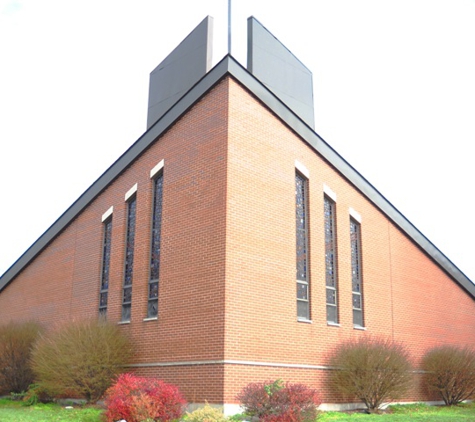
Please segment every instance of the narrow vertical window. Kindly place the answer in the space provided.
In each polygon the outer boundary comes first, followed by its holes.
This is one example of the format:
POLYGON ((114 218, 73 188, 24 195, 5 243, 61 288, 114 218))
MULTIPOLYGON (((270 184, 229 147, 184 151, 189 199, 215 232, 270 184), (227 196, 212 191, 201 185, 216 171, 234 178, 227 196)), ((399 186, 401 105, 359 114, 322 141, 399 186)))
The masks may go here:
POLYGON ((148 299, 148 306, 147 317, 152 318, 158 316, 158 295, 159 287, 160 265, 161 237, 162 209, 163 185, 163 172, 154 179, 154 193, 152 231, 151 254, 150 277, 148 299))
POLYGON ((111 251, 112 217, 103 222, 103 247, 102 254, 103 252, 102 261, 101 284, 100 288, 99 311, 99 315, 106 318, 107 312, 108 296, 109 278, 111 251))
POLYGON ((336 234, 335 203, 325 195, 324 200, 324 226, 325 248, 325 267, 326 289, 326 300, 327 322, 338 323, 338 308, 337 285, 337 275, 336 240, 336 234))
POLYGON ((296 185, 296 269, 297 291, 297 315, 299 319, 310 319, 309 304, 308 250, 307 227, 307 180, 297 173, 295 177, 296 185))
POLYGON ((361 262, 361 233, 360 224, 354 220, 350 218, 350 229, 351 251, 351 264, 352 286, 353 319, 354 326, 363 327, 363 298, 362 285, 361 262))
POLYGON ((132 289, 133 273, 134 249, 136 221, 136 197, 135 195, 127 202, 127 232, 126 237, 125 260, 124 281, 123 290, 122 313, 122 321, 130 321, 131 317, 132 289))

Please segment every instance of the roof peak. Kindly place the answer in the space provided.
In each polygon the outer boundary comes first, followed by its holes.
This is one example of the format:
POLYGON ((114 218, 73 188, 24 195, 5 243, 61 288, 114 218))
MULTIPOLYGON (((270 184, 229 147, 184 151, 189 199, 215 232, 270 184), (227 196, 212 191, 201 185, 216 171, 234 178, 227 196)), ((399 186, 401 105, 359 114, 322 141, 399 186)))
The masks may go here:
MULTIPOLYGON (((308 125, 314 129, 313 79, 311 71, 286 47, 252 15, 248 18, 247 43, 247 70, 259 80, 308 125)), ((147 130, 156 122, 211 69, 213 44, 213 20, 212 16, 207 16, 150 74, 147 130)))

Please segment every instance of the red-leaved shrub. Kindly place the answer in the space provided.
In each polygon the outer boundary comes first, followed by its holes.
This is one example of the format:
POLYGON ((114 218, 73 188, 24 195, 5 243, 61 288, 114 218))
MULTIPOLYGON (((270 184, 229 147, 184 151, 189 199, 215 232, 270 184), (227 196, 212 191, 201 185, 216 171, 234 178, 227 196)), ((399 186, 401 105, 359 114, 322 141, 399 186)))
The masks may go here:
POLYGON ((272 381, 257 383, 251 383, 246 386, 237 397, 244 409, 246 415, 256 417, 265 422, 312 422, 316 420, 318 413, 317 408, 321 402, 317 391, 310 388, 302 384, 283 383, 281 380, 272 381))
POLYGON ((140 377, 127 373, 119 376, 116 383, 106 391, 105 402, 107 409, 105 413, 106 421, 111 422, 124 419, 128 422, 140 422, 148 419, 162 422, 166 422, 180 418, 184 412, 184 407, 186 403, 178 388, 155 378, 148 378, 140 377))

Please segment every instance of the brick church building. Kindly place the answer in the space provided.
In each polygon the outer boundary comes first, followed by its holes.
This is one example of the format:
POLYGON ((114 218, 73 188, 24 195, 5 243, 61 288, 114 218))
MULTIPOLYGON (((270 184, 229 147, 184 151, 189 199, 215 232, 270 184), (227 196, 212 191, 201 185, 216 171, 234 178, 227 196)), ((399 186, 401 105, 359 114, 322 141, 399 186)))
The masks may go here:
MULTIPOLYGON (((227 414, 237 410, 236 395, 248 382, 278 379, 304 383, 319 390, 327 408, 344 401, 327 386, 329 352, 342 341, 363 336, 384 336, 405 343, 416 367, 425 350, 439 344, 475 345, 475 285, 362 176, 314 131, 312 73, 253 17, 248 20, 248 61, 246 69, 229 54, 211 69, 211 18, 207 17, 150 75, 148 129, 0 278, 0 321, 37 319, 47 327, 67 319, 103 316, 119 326, 133 338, 137 355, 130 368, 140 374, 159 377, 179 386, 189 402, 223 404, 227 414)), ((417 383, 407 400, 434 400, 421 389, 417 383)))

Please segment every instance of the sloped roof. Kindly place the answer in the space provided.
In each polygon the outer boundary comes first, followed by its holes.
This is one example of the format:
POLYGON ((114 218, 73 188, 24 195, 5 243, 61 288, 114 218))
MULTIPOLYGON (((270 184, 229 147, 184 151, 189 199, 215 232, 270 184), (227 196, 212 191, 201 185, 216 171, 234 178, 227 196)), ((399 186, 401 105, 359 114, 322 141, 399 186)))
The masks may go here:
POLYGON ((475 286, 467 276, 461 271, 412 224, 376 189, 301 119, 255 77, 243 68, 232 56, 227 55, 189 90, 79 197, 52 225, 0 278, 0 292, 86 207, 120 174, 201 97, 223 78, 229 75, 241 84, 267 107, 305 142, 321 155, 377 207, 430 257, 475 300, 475 286))

